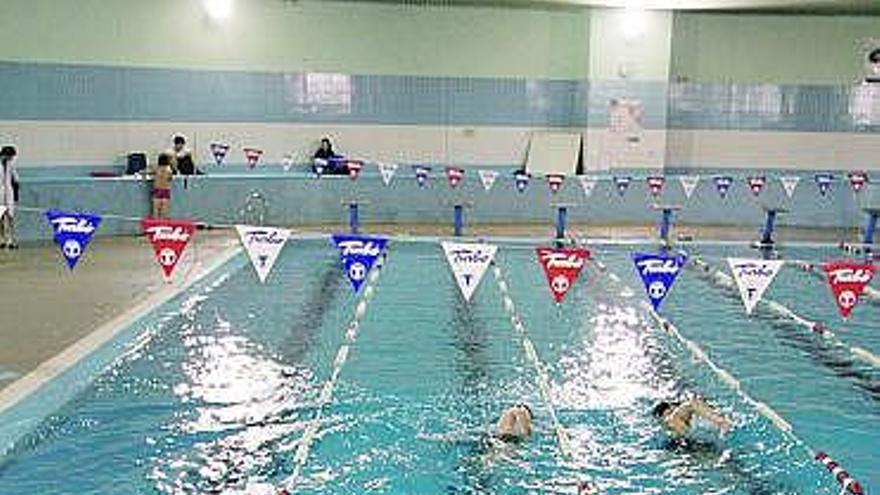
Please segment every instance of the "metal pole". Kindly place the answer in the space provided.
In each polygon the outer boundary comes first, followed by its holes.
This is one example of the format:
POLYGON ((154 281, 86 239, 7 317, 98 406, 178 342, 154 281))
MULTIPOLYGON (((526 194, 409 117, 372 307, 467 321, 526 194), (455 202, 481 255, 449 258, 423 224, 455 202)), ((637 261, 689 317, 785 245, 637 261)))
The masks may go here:
POLYGON ((458 237, 462 236, 464 223, 464 211, 462 205, 456 204, 458 205, 454 205, 454 216, 453 220, 454 224, 454 236, 458 237))
POLYGON ((660 227, 660 237, 663 242, 664 246, 669 246, 669 235, 671 227, 672 220, 672 216, 673 212, 671 208, 664 208, 662 211, 662 215, 660 227))
POLYGON ((873 239, 878 219, 878 215, 880 215, 880 212, 876 211, 868 212, 867 220, 865 225, 864 234, 863 244, 868 246, 873 244, 873 239))
POLYGON ((359 234, 359 207, 357 202, 350 202, 349 205, 349 216, 350 230, 352 234, 359 234))
POLYGON ((777 211, 770 209, 767 213, 761 239, 761 244, 773 244, 773 233, 775 226, 775 222, 777 211))
POLYGON ((565 237, 566 227, 567 211, 567 207, 561 206, 557 208, 556 234, 556 240, 563 240, 565 237))

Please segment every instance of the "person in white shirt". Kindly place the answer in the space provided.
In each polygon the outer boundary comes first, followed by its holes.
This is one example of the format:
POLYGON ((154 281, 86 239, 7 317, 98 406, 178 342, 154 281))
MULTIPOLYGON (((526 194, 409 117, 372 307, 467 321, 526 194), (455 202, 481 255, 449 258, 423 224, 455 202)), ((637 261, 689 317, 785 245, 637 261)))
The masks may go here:
POLYGON ((18 199, 19 177, 13 161, 17 154, 15 146, 3 146, 0 150, 0 211, 0 248, 14 249, 18 247, 16 240, 14 223, 15 205, 18 199))

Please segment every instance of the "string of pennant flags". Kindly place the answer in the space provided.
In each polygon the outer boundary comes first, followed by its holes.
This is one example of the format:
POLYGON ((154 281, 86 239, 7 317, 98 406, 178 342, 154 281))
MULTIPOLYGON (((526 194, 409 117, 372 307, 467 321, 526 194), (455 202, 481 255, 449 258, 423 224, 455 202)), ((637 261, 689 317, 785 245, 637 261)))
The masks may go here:
MULTIPOLYGON (((642 282, 648 299, 654 310, 658 312, 688 260, 686 253, 662 249, 656 252, 635 252, 631 256, 634 267, 642 282)), ((178 263, 197 230, 197 224, 191 220, 145 218, 140 220, 142 230, 152 246, 155 259, 166 279, 170 280, 178 263)), ((45 214, 65 264, 73 271, 102 222, 101 214, 48 210, 45 214)), ((537 247, 535 252, 537 261, 544 272, 551 295, 557 304, 562 304, 566 296, 575 285, 584 267, 591 259, 591 252, 584 248, 560 247, 537 247)), ((441 242, 443 252, 464 299, 470 301, 498 250, 498 246, 484 243, 441 242)), ((386 255, 389 237, 355 234, 333 234, 331 238, 333 245, 338 249, 342 266, 354 292, 358 292, 378 259, 386 255)), ((840 314, 844 320, 848 319, 874 274, 875 267, 872 263, 849 260, 832 260, 821 265, 840 314)), ((236 224, 235 229, 259 281, 265 283, 277 259, 291 236, 290 229, 236 224)), ((786 261, 731 257, 727 260, 746 312, 750 315, 786 261)))
MULTIPOLYGON (((734 176, 722 174, 705 177, 695 174, 677 176, 686 199, 690 199, 702 179, 709 179, 714 186, 720 198, 725 199, 738 180, 734 176)), ((812 175, 817 191, 822 198, 828 195, 839 178, 832 173, 822 172, 812 175)), ((663 175, 650 175, 645 178, 645 187, 654 198, 659 197, 667 187, 667 177, 663 175)), ((468 174, 465 168, 448 166, 442 169, 448 185, 454 189, 464 182, 468 174)), ((865 171, 852 171, 844 174, 853 193, 860 193, 869 182, 869 177, 865 171)), ((426 165, 411 165, 416 184, 421 188, 425 188, 434 176, 434 167, 426 165)), ((400 168, 398 163, 374 162, 384 185, 389 187, 400 168)), ((749 175, 743 180, 749 191, 756 197, 760 196, 768 184, 768 177, 764 175, 749 175)), ((792 198, 801 180, 801 175, 779 175, 778 179, 787 197, 792 198)), ((477 169, 477 175, 485 191, 490 191, 501 174, 498 170, 477 169)), ((351 180, 358 179, 367 162, 354 159, 340 159, 351 180)), ((210 143, 210 151, 217 165, 223 165, 231 148, 227 143, 210 143)), ((619 197, 625 196, 635 178, 628 175, 616 175, 611 178, 619 197)), ((518 169, 512 176, 516 190, 521 193, 527 190, 532 180, 532 174, 518 169)), ((577 175, 577 179, 585 196, 589 198, 601 178, 589 175, 577 175)), ((242 151, 249 168, 255 168, 263 155, 263 151, 253 147, 243 147, 242 151)), ((549 191, 556 194, 566 181, 566 174, 544 174, 549 191)), ((311 164, 315 177, 320 178, 329 167, 330 161, 316 158, 311 164)), ((284 170, 290 170, 296 162, 293 154, 283 154, 281 162, 284 170)))

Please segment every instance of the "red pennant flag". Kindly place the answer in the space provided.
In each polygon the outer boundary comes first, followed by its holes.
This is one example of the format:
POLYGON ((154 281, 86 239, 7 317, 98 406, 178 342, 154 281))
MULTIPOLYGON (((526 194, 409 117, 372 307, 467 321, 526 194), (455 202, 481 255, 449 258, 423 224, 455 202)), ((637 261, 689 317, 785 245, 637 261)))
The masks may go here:
POLYGON ((446 174, 449 185, 453 188, 456 188, 463 179, 465 171, 463 169, 455 167, 446 167, 446 174))
POLYGON ((250 168, 254 168, 258 162, 263 153, 263 151, 259 149, 245 147, 243 150, 248 164, 250 168))
POLYGON ((166 278, 170 278, 187 244, 195 233, 196 227, 193 222, 186 220, 177 220, 144 218, 141 223, 145 234, 153 245, 156 260, 164 271, 166 278))
POLYGON ((867 173, 860 171, 854 171, 849 174, 850 184, 853 192, 858 193, 863 189, 868 180, 867 173))
POLYGON ((556 302, 561 303, 575 282, 590 256, 590 252, 586 249, 580 248, 564 248, 560 249, 546 248, 536 248, 537 258, 546 275, 551 292, 556 302))
POLYGON ((665 177, 661 176, 651 176, 647 178, 647 184, 652 195, 656 197, 662 193, 663 188, 665 184, 665 177))
POLYGON ((561 174, 548 174, 546 177, 549 187, 552 193, 558 192, 564 182, 565 176, 561 174))
POLYGON ((349 177, 352 180, 356 180, 359 176, 360 171, 363 167, 363 162, 359 160, 347 160, 346 163, 346 167, 348 171, 349 177))
POLYGON ((750 189, 754 196, 758 196, 766 184, 766 180, 764 176, 752 176, 747 178, 748 185, 750 189))
POLYGON ((841 314, 844 320, 848 319, 852 310, 857 304, 864 289, 873 277, 873 265, 869 263, 858 263, 850 261, 837 261, 835 262, 828 262, 823 265, 824 270, 841 314))

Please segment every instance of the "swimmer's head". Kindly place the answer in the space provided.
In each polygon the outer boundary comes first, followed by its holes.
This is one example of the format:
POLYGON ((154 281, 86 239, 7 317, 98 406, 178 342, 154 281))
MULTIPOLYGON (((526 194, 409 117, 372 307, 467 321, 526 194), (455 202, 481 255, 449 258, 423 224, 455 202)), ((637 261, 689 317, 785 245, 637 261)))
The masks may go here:
POLYGON ((524 409, 528 414, 529 419, 533 419, 533 415, 532 411, 529 406, 523 403, 519 404, 518 404, 514 407, 524 409))
POLYGON ((673 405, 666 401, 662 401, 656 405, 653 409, 652 414, 657 418, 662 418, 671 408, 672 410, 673 405))

